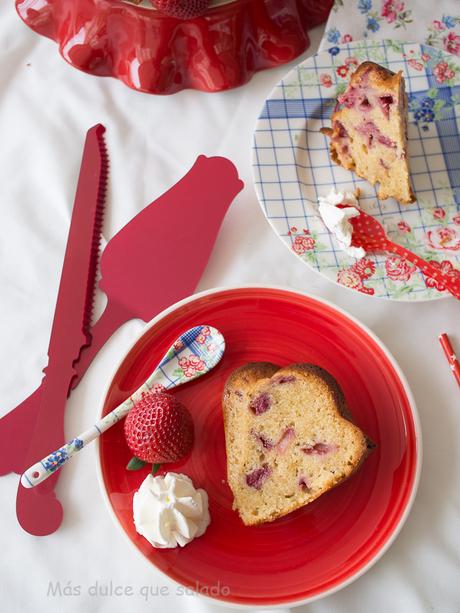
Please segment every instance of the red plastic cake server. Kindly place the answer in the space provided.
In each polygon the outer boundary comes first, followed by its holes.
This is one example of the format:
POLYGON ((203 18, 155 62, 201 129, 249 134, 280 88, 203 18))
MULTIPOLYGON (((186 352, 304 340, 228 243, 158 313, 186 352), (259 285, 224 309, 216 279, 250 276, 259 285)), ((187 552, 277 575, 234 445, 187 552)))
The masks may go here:
MULTIPOLYGON (((100 124, 90 129, 87 134, 78 184, 67 243, 48 352, 49 359, 41 385, 41 391, 33 431, 26 456, 26 462, 39 460, 51 445, 60 445, 65 441, 64 430, 64 414, 70 383, 75 375, 74 364, 78 359, 82 347, 91 343, 91 336, 89 332, 103 212, 107 179, 107 157, 103 135, 105 128, 100 124)), ((19 522, 26 531, 36 535, 47 534, 60 524, 63 513, 62 508, 53 491, 58 477, 57 473, 33 492, 19 486, 17 501, 17 514, 19 522)))
MULTIPOLYGON (((404 258, 418 267, 426 278, 431 278, 436 282, 436 286, 443 287, 442 291, 447 290, 456 298, 460 300, 460 271, 453 269, 447 273, 443 273, 440 268, 436 267, 433 263, 425 260, 399 244, 393 242, 388 238, 382 225, 372 216, 366 213, 359 208, 360 215, 349 220, 353 227, 352 246, 361 247, 367 252, 382 253, 392 253, 404 258)), ((338 205, 343 209, 347 205, 338 205)))
MULTIPOLYGON (((239 178, 235 166, 225 158, 200 156, 186 176, 167 192, 144 209, 109 242, 104 251, 101 264, 103 275, 101 286, 108 296, 109 302, 103 315, 91 330, 92 343, 81 352, 79 361, 74 365, 76 375, 72 382, 72 388, 76 385, 103 344, 121 324, 133 318, 150 319, 164 308, 193 292, 197 286, 210 255, 220 226, 229 206, 244 185, 239 178)), ((0 420, 0 474, 14 472, 21 474, 28 467, 27 450, 34 428, 42 391, 41 386, 17 407, 0 420)), ((53 530, 58 528, 60 520, 56 519, 53 530)))
POLYGON ((224 157, 207 157, 200 155, 189 172, 169 190, 140 212, 111 239, 105 248, 101 258, 102 278, 98 286, 107 294, 108 303, 104 312, 92 329, 92 344, 83 350, 76 368, 78 375, 82 376, 96 353, 119 326, 130 319, 137 318, 148 321, 166 307, 194 292, 208 261, 223 219, 231 203, 244 186, 233 163, 224 157))

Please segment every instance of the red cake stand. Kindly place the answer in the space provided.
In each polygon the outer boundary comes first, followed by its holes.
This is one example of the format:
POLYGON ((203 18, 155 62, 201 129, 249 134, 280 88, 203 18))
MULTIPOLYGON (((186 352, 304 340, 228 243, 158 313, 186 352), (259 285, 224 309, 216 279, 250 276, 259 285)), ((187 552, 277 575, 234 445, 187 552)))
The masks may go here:
POLYGON ((95 75, 116 77, 130 87, 140 91, 158 94, 170 94, 188 88, 211 92, 233 88, 247 82, 255 72, 291 61, 310 46, 307 30, 325 21, 333 0, 239 0, 212 3, 210 9, 201 17, 184 21, 169 17, 152 8, 136 5, 123 0, 16 0, 17 11, 26 24, 36 32, 55 40, 64 59, 76 68, 95 75))

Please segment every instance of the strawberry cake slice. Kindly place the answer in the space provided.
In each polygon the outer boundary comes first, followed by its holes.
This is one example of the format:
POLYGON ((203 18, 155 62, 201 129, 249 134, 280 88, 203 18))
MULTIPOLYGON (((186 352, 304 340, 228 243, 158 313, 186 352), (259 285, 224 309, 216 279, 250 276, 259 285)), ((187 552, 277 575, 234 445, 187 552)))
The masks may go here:
POLYGON ((372 183, 379 183, 378 197, 383 200, 389 198, 394 198, 404 205, 416 201, 410 183, 407 148, 407 100, 404 81, 401 70, 396 74, 385 68, 372 62, 364 62, 355 71, 345 92, 337 98, 341 108, 332 114, 332 128, 322 128, 321 132, 330 138, 330 153, 333 161, 372 183))
POLYGON ((275 520, 311 502, 353 474, 368 454, 372 444, 358 427, 350 421, 343 393, 334 378, 320 367, 308 364, 295 364, 282 368, 273 364, 260 362, 247 364, 233 372, 226 384, 223 397, 223 410, 227 457, 228 482, 234 496, 234 506, 246 526, 275 520))

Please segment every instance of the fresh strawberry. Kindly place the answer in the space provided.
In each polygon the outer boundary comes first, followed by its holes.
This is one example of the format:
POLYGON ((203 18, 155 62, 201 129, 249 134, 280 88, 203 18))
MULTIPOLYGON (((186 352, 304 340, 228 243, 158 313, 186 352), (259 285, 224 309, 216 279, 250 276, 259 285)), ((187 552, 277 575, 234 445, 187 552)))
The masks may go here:
POLYGON ((185 456, 192 449, 194 434, 192 417, 186 407, 172 396, 166 393, 150 393, 144 395, 129 412, 125 420, 124 428, 126 441, 133 455, 144 462, 157 464, 158 463, 174 462, 185 456))
POLYGON ((169 16, 184 20, 188 19, 192 19, 201 15, 206 11, 209 5, 209 0, 150 0, 152 5, 160 11, 169 16))

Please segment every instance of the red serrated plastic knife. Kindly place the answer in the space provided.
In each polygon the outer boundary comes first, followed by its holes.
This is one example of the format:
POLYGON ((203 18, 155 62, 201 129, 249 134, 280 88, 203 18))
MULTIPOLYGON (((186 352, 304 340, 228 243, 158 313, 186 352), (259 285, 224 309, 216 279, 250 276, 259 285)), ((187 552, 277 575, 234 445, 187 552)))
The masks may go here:
MULTIPOLYGON (((108 171, 108 160, 103 135, 106 129, 101 125, 96 125, 88 131, 85 144, 64 260, 48 352, 49 360, 41 386, 41 402, 25 463, 34 463, 44 456, 49 449, 57 448, 65 442, 64 429, 64 412, 69 389, 75 374, 74 365, 78 360, 82 348, 91 342, 90 328, 93 294, 96 284, 97 262, 108 171)), ((32 491, 19 486, 16 505, 18 521, 27 532, 36 535, 45 535, 55 531, 62 521, 63 509, 53 490, 60 475, 57 471, 52 477, 32 491)))
MULTIPOLYGON (((107 295, 108 303, 104 313, 91 329, 91 345, 84 348, 75 367, 77 375, 72 382, 72 389, 81 378, 99 350, 117 328, 130 319, 139 318, 148 321, 163 309, 194 292, 199 282, 213 248, 220 226, 231 203, 244 186, 233 163, 224 157, 206 157, 200 154, 193 166, 181 180, 141 211, 109 241, 101 257, 101 269, 103 276, 100 286, 107 295)), ((41 399, 42 389, 40 385, 33 393, 0 419, 0 476, 15 472, 20 475, 29 467, 27 456, 41 399)))

